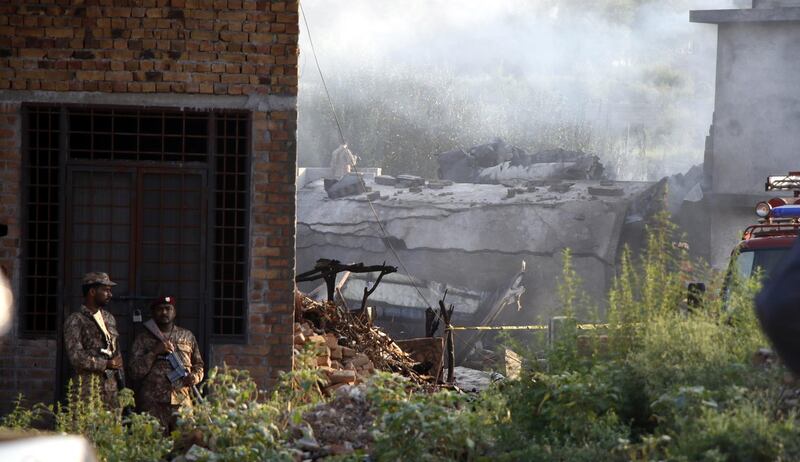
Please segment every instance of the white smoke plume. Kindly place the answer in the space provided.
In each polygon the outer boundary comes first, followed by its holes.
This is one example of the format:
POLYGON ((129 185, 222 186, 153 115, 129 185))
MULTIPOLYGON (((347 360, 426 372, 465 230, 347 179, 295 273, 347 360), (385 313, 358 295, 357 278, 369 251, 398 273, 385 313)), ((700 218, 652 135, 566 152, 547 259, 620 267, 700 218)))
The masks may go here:
MULTIPOLYGON (((500 138, 530 151, 556 146, 599 154, 612 178, 633 180, 652 179, 682 171, 702 161, 704 141, 712 117, 716 47, 716 26, 688 23, 689 10, 750 7, 734 0, 498 0, 352 0, 345 2, 306 0, 302 1, 318 56, 340 118, 346 140, 365 165, 383 166, 391 173, 419 173, 432 176, 436 153, 500 138)), ((330 114, 301 18, 299 122, 299 157, 301 165, 323 165, 339 143, 336 127, 330 114)))

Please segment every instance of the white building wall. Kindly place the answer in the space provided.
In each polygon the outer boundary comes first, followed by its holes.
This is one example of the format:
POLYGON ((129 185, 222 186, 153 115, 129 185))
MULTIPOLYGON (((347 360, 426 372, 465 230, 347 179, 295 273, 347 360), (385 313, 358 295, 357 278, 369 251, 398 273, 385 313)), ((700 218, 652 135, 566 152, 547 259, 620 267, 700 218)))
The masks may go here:
POLYGON ((800 22, 771 22, 767 23, 727 23, 719 26, 716 98, 714 122, 712 192, 718 194, 758 194, 764 192, 764 184, 767 176, 800 170, 800 22))

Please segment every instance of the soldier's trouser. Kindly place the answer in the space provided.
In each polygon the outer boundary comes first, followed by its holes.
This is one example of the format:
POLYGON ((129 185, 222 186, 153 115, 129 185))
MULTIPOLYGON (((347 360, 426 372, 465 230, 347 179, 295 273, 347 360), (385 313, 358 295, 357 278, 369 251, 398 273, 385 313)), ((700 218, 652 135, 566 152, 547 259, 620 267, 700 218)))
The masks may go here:
POLYGON ((178 405, 172 405, 168 403, 148 403, 141 409, 144 411, 155 417, 161 425, 165 435, 169 435, 175 428, 177 418, 176 414, 180 406, 178 405))

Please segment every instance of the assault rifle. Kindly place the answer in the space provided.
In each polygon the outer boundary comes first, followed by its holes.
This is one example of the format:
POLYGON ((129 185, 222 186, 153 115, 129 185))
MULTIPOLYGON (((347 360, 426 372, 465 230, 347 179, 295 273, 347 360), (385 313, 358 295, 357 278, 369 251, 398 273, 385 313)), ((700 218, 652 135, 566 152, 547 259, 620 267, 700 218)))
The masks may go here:
MULTIPOLYGON (((123 367, 118 369, 106 369, 105 372, 106 376, 110 378, 113 376, 117 380, 118 389, 126 388, 126 380, 124 371, 123 367)), ((103 358, 108 360, 113 359, 114 355, 110 346, 111 345, 107 345, 106 348, 101 348, 100 353, 103 358)))
MULTIPOLYGON (((174 388, 178 388, 183 386, 182 382, 184 378, 191 374, 186 368, 179 356, 175 351, 165 353, 165 358, 170 365, 171 369, 166 375, 174 388)), ((167 340, 152 318, 142 324, 143 326, 161 342, 167 343, 167 340)), ((202 401, 203 399, 194 383, 191 387, 197 399, 202 401)))

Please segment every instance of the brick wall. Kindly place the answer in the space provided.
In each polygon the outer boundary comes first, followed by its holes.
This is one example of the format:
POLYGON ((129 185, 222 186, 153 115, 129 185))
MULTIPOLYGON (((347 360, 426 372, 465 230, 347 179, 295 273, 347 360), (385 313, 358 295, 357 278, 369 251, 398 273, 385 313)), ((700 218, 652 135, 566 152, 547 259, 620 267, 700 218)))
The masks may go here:
POLYGON ((297 44, 298 30, 297 1, 235 0, 81 0, 29 3, 4 0, 0 4, 0 89, 29 90, 248 95, 252 94, 295 95, 297 90, 297 44))
POLYGON ((296 111, 274 111, 270 112, 255 112, 253 116, 251 230, 251 267, 247 345, 212 345, 212 363, 218 365, 225 364, 248 369, 251 374, 262 387, 270 387, 281 372, 292 368, 295 252, 295 185, 296 145, 295 141, 296 111))
MULTIPOLYGON (((21 177, 20 126, 20 101, 81 101, 90 94, 93 104, 131 104, 114 97, 155 93, 190 98, 191 107, 235 107, 229 98, 223 106, 214 102, 220 97, 251 97, 282 98, 278 104, 260 104, 252 114, 251 250, 247 344, 211 345, 211 364, 248 368, 263 389, 272 385, 279 373, 292 367, 293 282, 295 259, 295 205, 296 125, 298 1, 232 0, 81 0, 29 3, 0 0, 0 223, 10 224, 9 237, 0 238, 0 266, 12 277, 15 294, 19 293, 20 228, 19 223, 21 177), (66 96, 54 98, 55 91, 66 96)), ((55 390, 56 341, 18 338, 15 330, 0 339, 0 414, 7 410, 10 398, 22 391, 35 401, 50 401, 55 390)), ((159 105, 162 101, 150 99, 137 104, 159 105)), ((171 99, 169 105, 179 105, 184 100, 171 99)), ((239 108, 254 107, 243 102, 239 108)))

